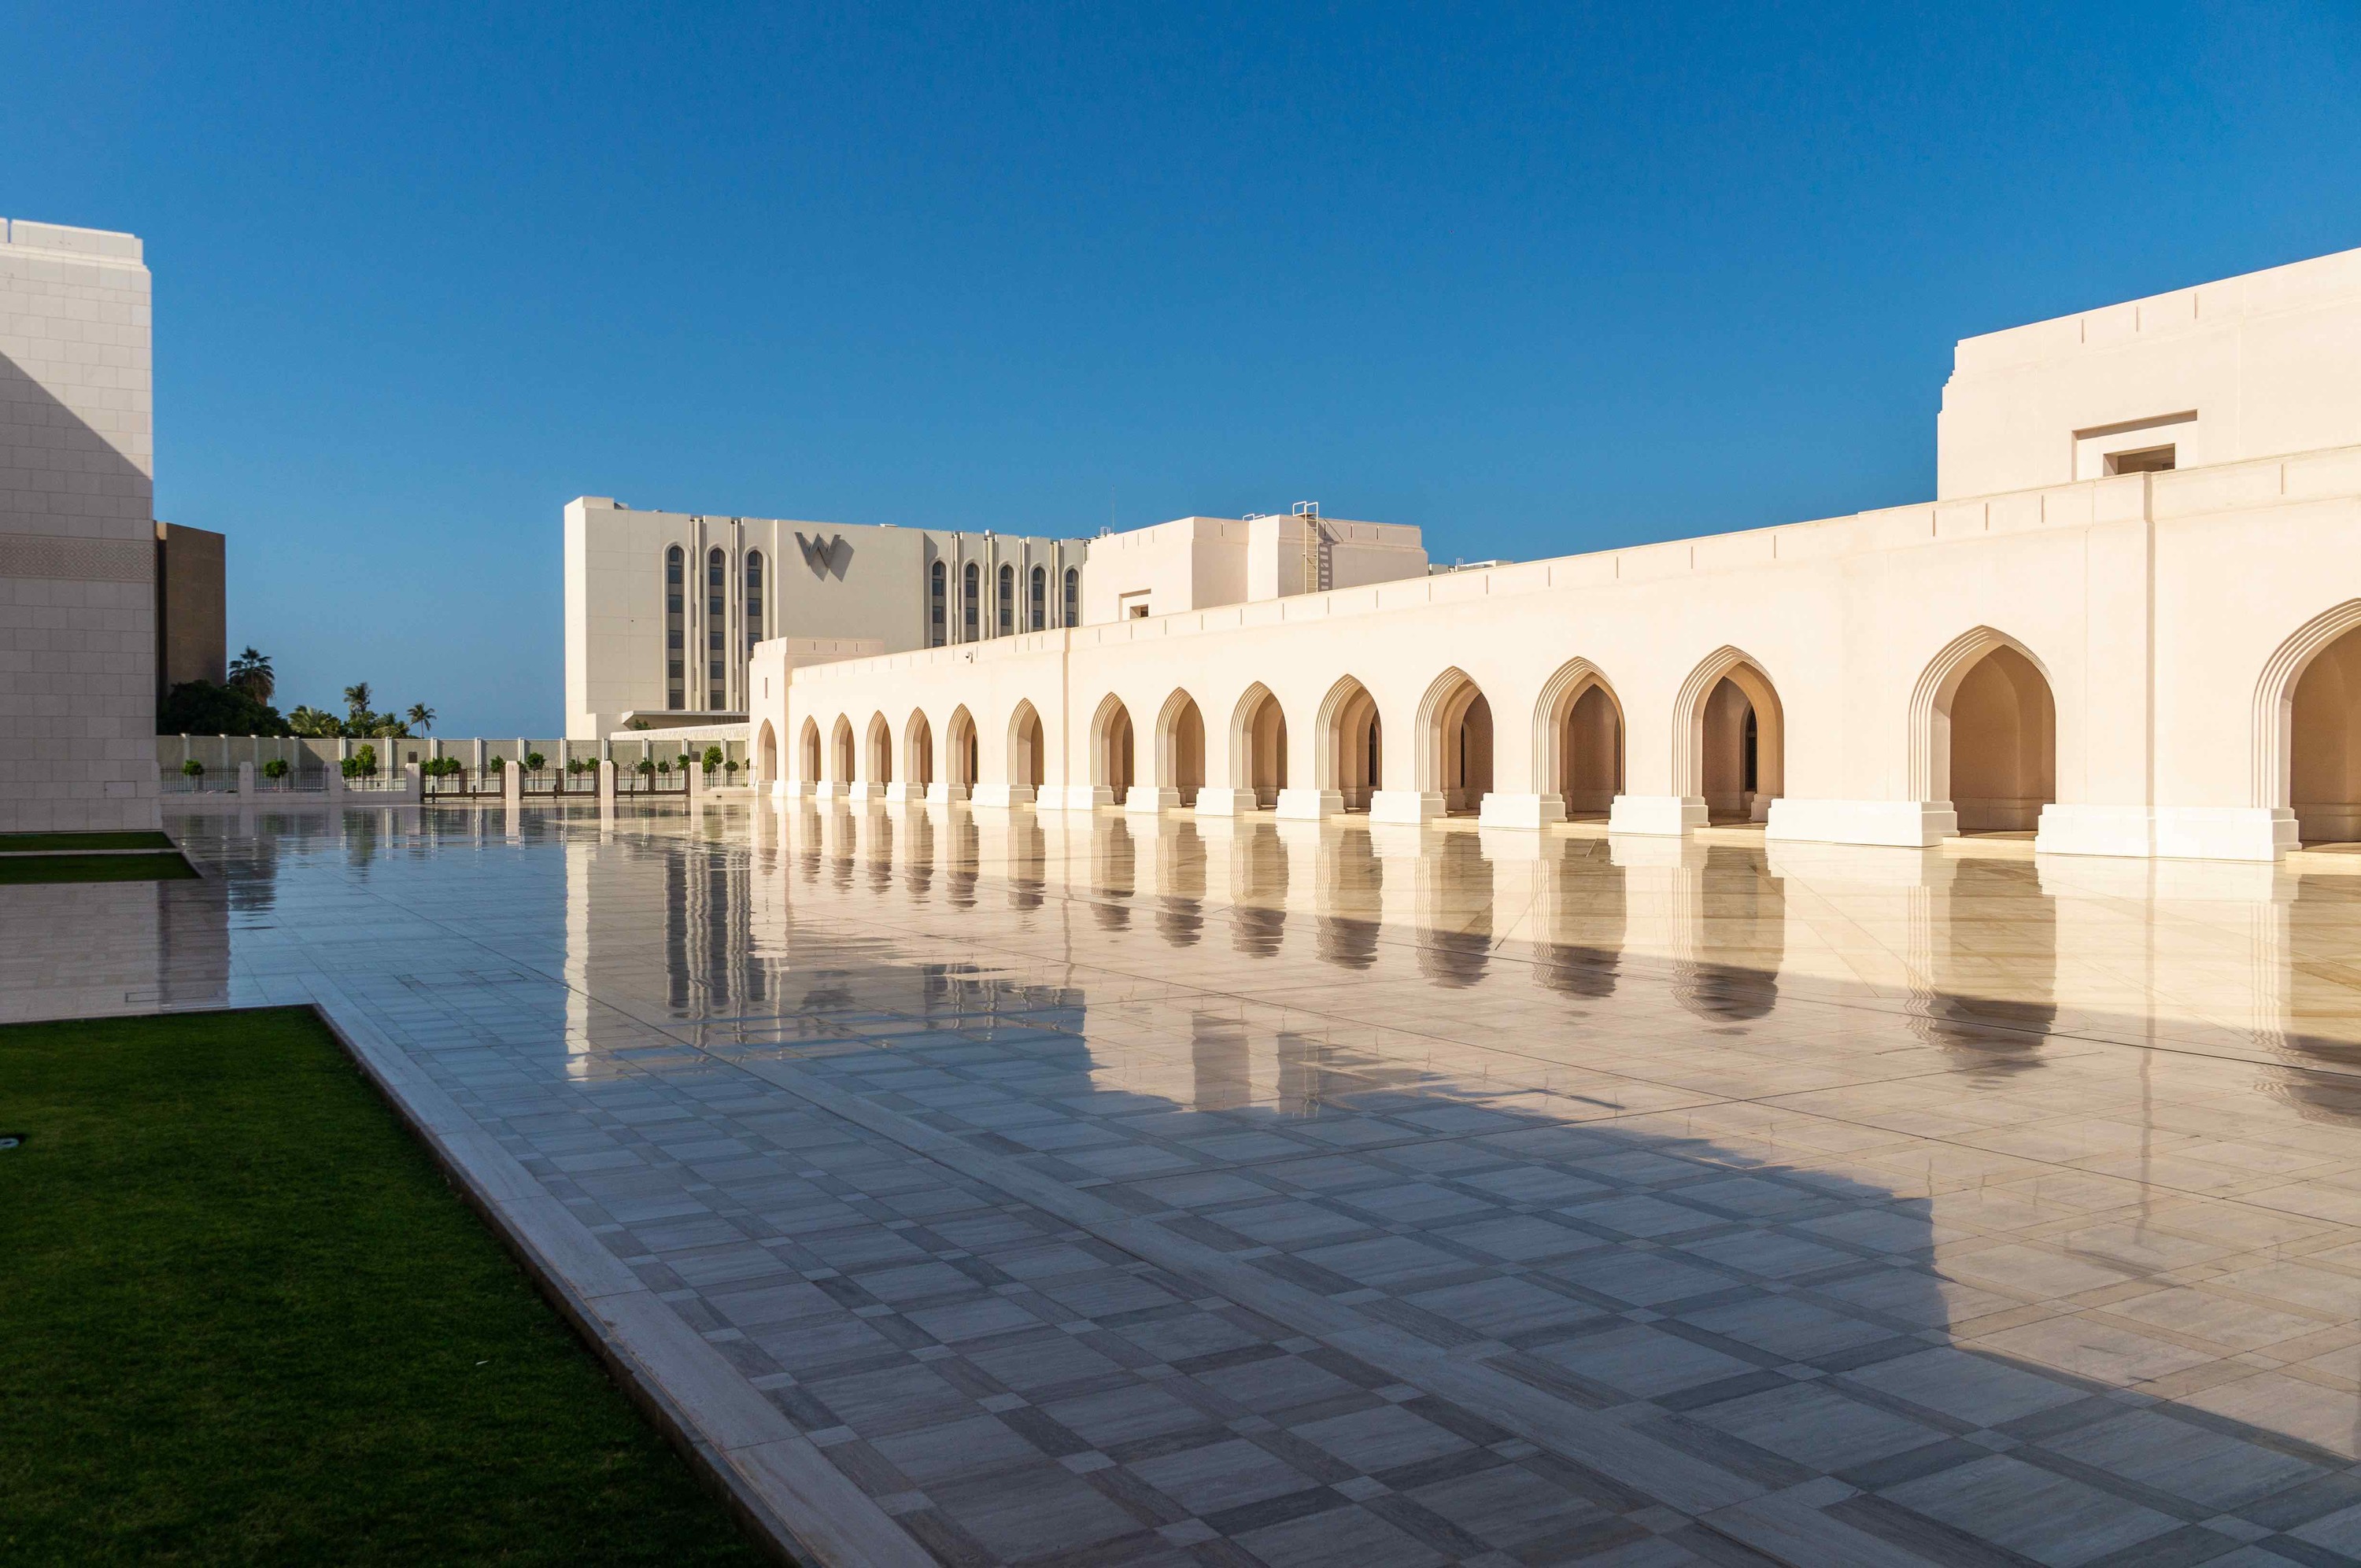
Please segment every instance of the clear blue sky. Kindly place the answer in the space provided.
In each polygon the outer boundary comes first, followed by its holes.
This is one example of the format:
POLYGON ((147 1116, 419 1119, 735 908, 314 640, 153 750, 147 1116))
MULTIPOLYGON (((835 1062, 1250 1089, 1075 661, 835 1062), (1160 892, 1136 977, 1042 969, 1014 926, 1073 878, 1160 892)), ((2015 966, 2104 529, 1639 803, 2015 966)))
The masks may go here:
POLYGON ((2361 244, 2361 7, 2320 4, 1749 7, 0 7, 0 214, 141 233, 155 276, 159 515, 230 535, 230 638, 276 655, 283 707, 368 678, 383 701, 432 703, 446 733, 555 733, 561 710, 560 507, 577 493, 712 512, 1062 533, 1320 499, 1329 513, 1420 523, 1437 557, 1528 557, 1900 503, 1931 494, 1936 402, 1956 337, 2361 244))

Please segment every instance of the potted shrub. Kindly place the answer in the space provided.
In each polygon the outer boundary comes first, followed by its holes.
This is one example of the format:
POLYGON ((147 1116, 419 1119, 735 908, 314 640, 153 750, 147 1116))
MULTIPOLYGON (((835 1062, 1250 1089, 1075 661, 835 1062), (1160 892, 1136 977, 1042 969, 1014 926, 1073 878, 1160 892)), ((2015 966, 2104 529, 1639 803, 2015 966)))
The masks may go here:
POLYGON ((718 745, 708 745, 701 759, 703 772, 708 777, 720 768, 724 760, 723 749, 718 745))

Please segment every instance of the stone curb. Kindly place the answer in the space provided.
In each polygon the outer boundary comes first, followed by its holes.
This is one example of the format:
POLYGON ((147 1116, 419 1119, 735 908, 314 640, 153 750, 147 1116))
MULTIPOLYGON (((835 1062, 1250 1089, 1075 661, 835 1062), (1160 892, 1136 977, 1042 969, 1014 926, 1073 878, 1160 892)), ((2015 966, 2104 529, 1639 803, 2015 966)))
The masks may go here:
POLYGON ((537 1284, 605 1363, 613 1377, 764 1544, 783 1561, 840 1568, 934 1568, 936 1560, 840 1471, 711 1346, 651 1290, 413 1062, 367 1021, 366 1014, 329 981, 314 979, 314 1011, 537 1284))

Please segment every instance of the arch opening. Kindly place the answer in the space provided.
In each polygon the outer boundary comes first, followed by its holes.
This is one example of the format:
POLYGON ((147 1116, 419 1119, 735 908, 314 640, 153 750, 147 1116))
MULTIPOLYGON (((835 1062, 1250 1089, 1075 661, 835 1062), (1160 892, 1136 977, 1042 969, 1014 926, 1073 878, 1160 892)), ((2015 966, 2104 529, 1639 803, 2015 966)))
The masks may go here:
POLYGON ((807 717, 799 735, 799 774, 801 783, 815 784, 822 779, 822 757, 820 734, 815 720, 807 717))
POLYGON ((853 781, 855 774, 855 742, 852 729, 847 718, 839 716, 832 729, 829 782, 847 785, 853 781))
POLYGON ((1205 782, 1205 736, 1202 713, 1196 702, 1185 691, 1175 691, 1168 699, 1159 718, 1156 754, 1158 785, 1177 791, 1181 806, 1193 806, 1205 782))
POLYGON ((1007 784, 1012 786, 1038 790, 1045 778, 1046 750, 1043 726, 1030 702, 1021 702, 1012 718, 1009 733, 1007 784))
POLYGON ((863 782, 879 785, 890 784, 894 780, 894 751, 892 729, 881 711, 873 714, 866 729, 866 752, 863 782))
POLYGON ((2312 657, 2294 684, 2289 724, 2289 791, 2286 802, 2296 817, 2298 839, 2305 843, 2339 843, 2361 840, 2361 627, 2336 637, 2312 657))
POLYGON ((1251 792, 1257 809, 1275 808, 1280 791, 1288 787, 1288 729, 1283 709, 1275 696, 1258 683, 1242 702, 1234 729, 1233 761, 1234 788, 1251 792))
POLYGON ((911 787, 922 789, 934 783, 933 737, 930 723, 922 710, 914 709, 906 721, 902 773, 911 787))
POLYGON ((2001 644, 1973 662, 1937 711, 1938 743, 1948 754, 1944 783, 1962 833, 2027 833, 2037 828, 2041 808, 2056 800, 2056 711, 2049 683, 2031 661, 2011 645, 2001 644))
POLYGON ((947 783, 972 792, 980 776, 977 727, 967 708, 963 705, 954 710, 947 725, 945 761, 947 783))
POLYGON ((1473 815, 1480 809, 1485 795, 1493 790, 1493 719, 1488 698, 1473 680, 1456 669, 1448 670, 1433 684, 1421 706, 1422 733, 1418 781, 1421 790, 1441 794, 1445 815, 1473 815))
POLYGON ((771 722, 766 719, 761 726, 755 752, 757 782, 774 783, 780 777, 777 736, 771 722))
POLYGON ((1112 694, 1102 702, 1093 722, 1090 756, 1090 784, 1109 788, 1116 804, 1121 804, 1137 780, 1134 727, 1126 707, 1112 694))
POLYGON ((1382 726, 1375 700, 1358 681, 1347 675, 1337 682, 1321 706, 1318 749, 1315 752, 1315 788, 1337 790, 1346 812, 1367 812, 1382 778, 1382 726))
POLYGON ((1723 649, 1700 666, 1683 688, 1684 718, 1675 723, 1676 743, 1685 749, 1676 758, 1675 777, 1683 782, 1683 793, 1704 799, 1709 823, 1767 821, 1771 804, 1784 793, 1784 716, 1774 686, 1758 665, 1734 649, 1723 649))

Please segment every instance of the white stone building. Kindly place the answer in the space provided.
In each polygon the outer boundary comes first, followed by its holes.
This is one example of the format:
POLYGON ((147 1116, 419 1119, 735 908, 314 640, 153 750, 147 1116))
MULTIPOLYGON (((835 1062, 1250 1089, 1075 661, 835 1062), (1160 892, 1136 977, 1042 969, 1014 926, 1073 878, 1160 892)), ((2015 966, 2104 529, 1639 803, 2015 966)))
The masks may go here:
POLYGON ((789 643, 760 643, 748 671, 754 770, 782 792, 1047 807, 1323 816, 1345 810, 1403 822, 1466 812, 1489 826, 1532 828, 1587 816, 1627 835, 1680 835, 1710 821, 1760 822, 1773 839, 1926 847, 1961 831, 2029 832, 2042 851, 2268 861, 2298 841, 2361 839, 2361 250, 1960 341, 1939 418, 1938 499, 1847 517, 1451 574, 1306 575, 1300 532, 1191 520, 1089 543, 1081 620, 1000 638, 817 663, 789 643))
POLYGON ((0 831, 153 828, 159 818, 155 760, 157 525, 153 516, 149 276, 136 236, 0 218, 0 831))
POLYGON ((1084 545, 1080 541, 635 510, 608 498, 584 496, 565 510, 566 719, 569 739, 599 739, 634 720, 663 729, 744 720, 749 659, 756 642, 779 639, 807 659, 934 646, 1074 623, 1084 545))

